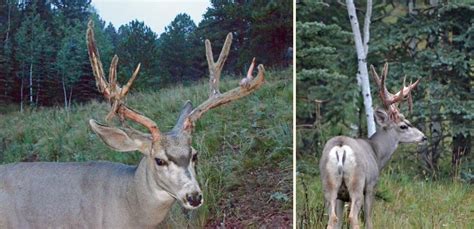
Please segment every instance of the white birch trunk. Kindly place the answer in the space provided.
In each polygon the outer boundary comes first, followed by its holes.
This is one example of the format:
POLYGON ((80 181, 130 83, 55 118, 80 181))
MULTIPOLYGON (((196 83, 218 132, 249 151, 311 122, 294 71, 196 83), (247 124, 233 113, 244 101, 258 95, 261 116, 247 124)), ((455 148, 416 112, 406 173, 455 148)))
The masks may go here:
POLYGON ((68 101, 69 99, 68 104, 68 109, 71 110, 71 104, 73 92, 73 88, 71 85, 70 89, 70 93, 69 97, 68 101))
POLYGON ((24 84, 23 81, 24 83, 23 76, 21 79, 20 97, 20 112, 23 113, 23 88, 24 84))
POLYGON ((38 105, 39 103, 40 87, 40 79, 38 76, 37 83, 37 87, 36 91, 35 104, 38 105))
POLYGON ((65 84, 65 79, 63 75, 62 80, 62 85, 63 89, 64 101, 65 110, 68 111, 68 105, 67 92, 65 84))
POLYGON ((8 42, 10 30, 11 20, 11 6, 10 2, 7 1, 8 12, 7 21, 7 29, 5 39, 5 43, 4 43, 6 47, 7 42, 8 42))
POLYGON ((413 0, 409 0, 408 4, 408 8, 409 14, 413 14, 414 12, 414 4, 413 0))
POLYGON ((33 105, 33 63, 30 63, 29 78, 29 97, 30 105, 33 105))
POLYGON ((358 64, 358 71, 357 75, 358 83, 361 88, 362 94, 364 100, 364 104, 367 121, 368 134, 369 138, 376 130, 373 113, 371 93, 370 90, 370 85, 368 75, 367 61, 366 61, 368 50, 368 46, 370 35, 369 31, 372 9, 372 0, 367 0, 367 7, 364 26, 363 30, 364 34, 364 38, 362 38, 361 34, 358 20, 355 7, 353 0, 346 0, 346 3, 350 20, 351 26, 354 36, 355 43, 355 47, 357 52, 358 64))

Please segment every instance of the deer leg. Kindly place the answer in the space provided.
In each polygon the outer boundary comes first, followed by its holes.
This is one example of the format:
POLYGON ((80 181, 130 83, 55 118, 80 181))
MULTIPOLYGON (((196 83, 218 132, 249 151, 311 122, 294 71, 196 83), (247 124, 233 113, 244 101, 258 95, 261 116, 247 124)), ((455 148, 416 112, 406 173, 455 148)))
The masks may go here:
POLYGON ((358 220, 360 210, 363 202, 363 196, 364 184, 365 178, 355 176, 351 180, 351 182, 346 182, 352 185, 349 189, 349 193, 351 200, 351 204, 349 216, 349 220, 351 225, 353 229, 359 229, 359 218, 358 220))
POLYGON ((349 215, 349 220, 351 225, 353 229, 359 229, 359 222, 358 218, 360 209, 362 204, 362 196, 360 195, 353 195, 355 196, 351 196, 351 207, 349 215))
POLYGON ((373 200, 374 194, 372 189, 368 190, 367 189, 364 198, 364 218, 365 224, 367 229, 372 229, 373 227, 371 217, 373 200))
POLYGON ((338 228, 338 229, 342 228, 342 224, 344 216, 344 202, 341 200, 337 199, 336 202, 336 214, 338 219, 341 219, 337 221, 336 228, 338 228))
POLYGON ((338 222, 338 218, 336 214, 336 204, 337 192, 335 191, 330 191, 332 192, 327 192, 325 195, 328 208, 329 219, 327 229, 333 229, 337 223, 338 222))
POLYGON ((339 189, 342 179, 341 177, 328 177, 327 181, 325 183, 325 190, 324 195, 328 209, 329 219, 327 229, 331 229, 335 227, 338 221, 338 218, 336 214, 336 207, 337 193, 339 189))

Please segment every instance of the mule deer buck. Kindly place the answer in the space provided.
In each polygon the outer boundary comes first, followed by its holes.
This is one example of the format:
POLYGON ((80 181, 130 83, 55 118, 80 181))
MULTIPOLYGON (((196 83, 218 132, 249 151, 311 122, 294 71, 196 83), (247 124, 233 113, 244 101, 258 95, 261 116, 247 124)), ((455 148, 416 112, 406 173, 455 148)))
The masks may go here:
POLYGON ((375 118, 380 128, 368 139, 356 139, 345 136, 332 137, 325 145, 319 164, 325 200, 329 215, 328 228, 340 228, 343 216, 343 202, 351 202, 350 206, 349 221, 353 228, 359 228, 359 222, 358 217, 361 206, 364 205, 364 212, 366 228, 372 228, 371 211, 377 182, 381 171, 387 164, 399 143, 413 143, 426 141, 425 135, 411 124, 399 111, 398 105, 408 97, 410 108, 412 104, 410 92, 418 85, 419 80, 405 88, 405 79, 402 89, 395 94, 390 93, 385 85, 389 65, 385 64, 380 80, 375 68, 371 66, 373 77, 379 88, 379 93, 385 109, 376 109, 375 118))
POLYGON ((43 162, 11 164, 0 166, 0 228, 155 228, 165 218, 174 202, 178 201, 185 209, 197 209, 203 202, 203 195, 196 178, 195 167, 198 153, 191 146, 191 136, 195 122, 208 110, 243 97, 258 89, 264 83, 264 69, 262 65, 258 65, 258 75, 254 79, 252 73, 255 63, 254 59, 245 78, 240 86, 223 94, 219 93, 219 78, 231 45, 232 35, 228 35, 217 62, 214 62, 210 41, 206 40, 205 44, 211 79, 209 99, 194 109, 190 101, 186 102, 173 129, 169 132, 161 132, 154 121, 126 106, 123 100, 137 75, 140 66, 135 70, 131 78, 123 88, 118 85, 116 79, 117 55, 112 60, 109 72, 109 81, 106 80, 94 38, 93 24, 89 22, 87 33, 88 52, 98 89, 113 106, 107 118, 117 115, 121 120, 128 119, 146 127, 150 133, 144 133, 129 127, 118 128, 100 124, 91 119, 89 123, 93 131, 112 149, 123 152, 139 151, 144 155, 137 166, 128 166, 123 164, 107 162, 65 163, 43 162))

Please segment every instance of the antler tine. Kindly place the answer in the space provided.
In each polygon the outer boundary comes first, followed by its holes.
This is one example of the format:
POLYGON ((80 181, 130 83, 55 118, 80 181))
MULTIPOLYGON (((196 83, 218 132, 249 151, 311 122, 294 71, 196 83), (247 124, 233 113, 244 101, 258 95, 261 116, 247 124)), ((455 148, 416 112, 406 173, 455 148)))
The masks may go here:
POLYGON ((130 88, 137 76, 141 66, 141 64, 138 64, 133 74, 132 75, 132 76, 127 83, 122 89, 122 94, 125 95, 127 94, 130 88))
POLYGON ((387 74, 386 67, 388 65, 385 65, 382 71, 382 74, 380 83, 379 87, 379 91, 382 101, 384 104, 387 109, 391 104, 391 98, 390 94, 387 89, 385 83, 386 78, 387 74))
POLYGON ((153 142, 159 141, 161 134, 155 122, 141 114, 127 107, 124 103, 123 99, 128 92, 133 82, 137 76, 140 68, 140 63, 131 77, 123 89, 117 84, 117 71, 118 57, 115 55, 112 60, 109 70, 109 82, 105 79, 102 64, 99 57, 99 53, 96 46, 93 30, 93 22, 89 20, 87 32, 87 42, 89 57, 98 89, 111 104, 112 108, 106 118, 108 120, 118 113, 121 121, 122 121, 126 118, 145 126, 150 131, 153 142))
POLYGON ((251 80, 252 82, 253 76, 253 71, 255 66, 255 62, 256 58, 254 57, 252 60, 252 62, 248 70, 246 78, 242 79, 240 82, 240 86, 245 87, 251 86, 250 85, 251 80))
POLYGON ((87 34, 87 42, 89 58, 92 66, 93 74, 96 80, 96 85, 100 93, 101 92, 102 93, 107 97, 111 94, 107 87, 107 82, 104 77, 104 72, 103 68, 98 51, 95 44, 93 28, 93 22, 89 21, 88 25, 87 34))
POLYGON ((114 56, 111 62, 109 69, 109 78, 110 90, 113 95, 116 92, 117 88, 117 83, 116 79, 118 59, 119 59, 117 55, 114 55, 114 56))
POLYGON ((221 94, 219 91, 219 80, 222 68, 229 52, 232 39, 232 33, 228 34, 217 63, 214 63, 212 55, 211 44, 209 40, 205 41, 206 49, 206 54, 209 66, 210 76, 210 94, 208 99, 193 110, 190 113, 184 123, 183 128, 185 130, 191 130, 197 120, 206 112, 211 109, 244 97, 256 90, 264 83, 264 76, 265 70, 263 65, 258 65, 258 72, 255 78, 252 75, 255 65, 255 58, 253 58, 246 77, 240 82, 240 86, 221 94))
POLYGON ((405 76, 403 80, 403 84, 401 90, 394 95, 393 94, 391 103, 393 104, 394 103, 398 103, 402 102, 404 98, 407 95, 403 92, 405 91, 404 88, 405 88, 406 76, 405 76))
POLYGON ((386 78, 388 74, 388 65, 387 61, 384 65, 382 72, 383 77, 385 77, 386 78))
POLYGON ((378 75, 376 70, 374 66, 372 65, 370 65, 371 70, 373 78, 375 82, 380 89, 381 85, 381 81, 379 75, 378 75))
POLYGON ((219 77, 225 62, 228 56, 232 42, 233 37, 232 33, 228 33, 228 34, 226 37, 223 47, 219 56, 218 61, 216 67, 219 73, 219 77))
POLYGON ((209 40, 207 38, 205 42, 206 52, 206 58, 207 58, 210 75, 210 96, 212 96, 220 94, 219 85, 220 78, 222 69, 227 58, 230 50, 230 48, 232 41, 232 33, 228 33, 217 62, 218 63, 214 62, 214 59, 212 50, 212 46, 209 40))

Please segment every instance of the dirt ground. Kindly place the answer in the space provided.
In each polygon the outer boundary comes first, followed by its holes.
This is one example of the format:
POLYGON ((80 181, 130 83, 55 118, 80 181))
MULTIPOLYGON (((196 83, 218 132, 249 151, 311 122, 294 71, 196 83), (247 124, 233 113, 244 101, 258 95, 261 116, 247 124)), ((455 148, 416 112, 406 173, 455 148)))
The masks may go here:
POLYGON ((279 171, 278 169, 266 167, 240 175, 240 184, 231 189, 223 200, 219 203, 220 209, 224 209, 219 216, 219 218, 211 218, 205 228, 292 228, 293 224, 292 219, 292 181, 291 170, 287 171, 279 171), (276 192, 284 193, 288 197, 288 201, 277 200, 271 196, 276 192))

